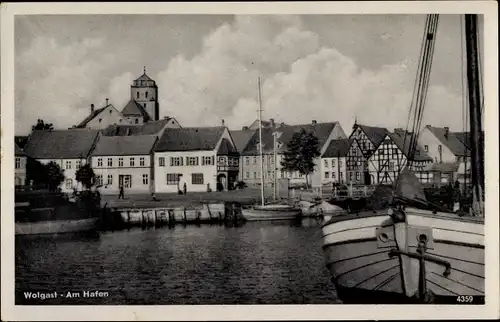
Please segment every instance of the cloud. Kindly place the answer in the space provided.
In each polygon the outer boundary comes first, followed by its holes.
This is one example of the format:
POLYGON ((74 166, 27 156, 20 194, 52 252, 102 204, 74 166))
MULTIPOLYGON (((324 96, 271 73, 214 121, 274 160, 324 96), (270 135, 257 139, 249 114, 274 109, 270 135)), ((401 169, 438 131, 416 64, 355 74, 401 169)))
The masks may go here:
MULTIPOLYGON (((257 116, 257 77, 263 77, 262 90, 264 117, 291 124, 308 123, 314 119, 320 121, 340 121, 347 133, 355 117, 362 123, 390 127, 406 127, 416 70, 406 61, 373 69, 359 67, 358 63, 335 48, 321 47, 317 35, 304 29, 299 17, 264 16, 236 17, 234 23, 222 25, 205 38, 202 51, 191 59, 178 55, 157 78, 160 89, 161 115, 173 115, 185 126, 204 125, 208 126, 220 124, 220 120, 224 119, 230 128, 236 129, 252 123, 257 116)), ((461 130, 461 119, 446 117, 460 113, 461 99, 441 85, 429 88, 428 102, 424 116, 424 124, 446 125, 461 130)))

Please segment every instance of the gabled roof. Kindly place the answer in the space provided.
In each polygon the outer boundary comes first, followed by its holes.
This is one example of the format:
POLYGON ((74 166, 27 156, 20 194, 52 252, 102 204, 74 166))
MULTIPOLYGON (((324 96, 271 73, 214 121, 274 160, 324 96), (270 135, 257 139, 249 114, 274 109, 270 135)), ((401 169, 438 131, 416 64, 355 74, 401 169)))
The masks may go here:
POLYGON ((88 123, 95 118, 109 106, 113 106, 111 104, 104 107, 96 109, 90 113, 90 115, 85 118, 82 122, 77 125, 76 124, 76 128, 85 128, 88 123))
MULTIPOLYGON (((448 135, 446 135, 446 128, 435 127, 428 125, 425 127, 444 145, 456 156, 470 156, 470 132, 454 132, 448 131, 448 135)), ((484 144, 484 131, 480 137, 480 144, 484 144)))
POLYGON ((143 73, 140 77, 135 80, 138 81, 154 81, 147 75, 145 74, 147 73, 143 73))
POLYGON ((146 120, 150 118, 148 114, 145 110, 143 106, 136 102, 135 100, 131 99, 122 110, 122 115, 125 116, 137 116, 144 117, 146 120))
POLYGON ((37 130, 32 132, 24 149, 26 153, 33 158, 38 159, 60 159, 83 158, 88 156, 98 136, 99 132, 98 130, 88 129, 70 129, 66 130, 37 130))
POLYGON ((149 121, 140 125, 110 125, 105 129, 101 131, 104 136, 119 136, 142 135, 156 135, 160 133, 169 123, 173 118, 168 117, 161 120, 155 121, 149 121))
MULTIPOLYGON (((410 149, 411 133, 404 131, 396 131, 393 133, 388 133, 388 136, 396 145, 408 159, 410 149)), ((432 159, 417 143, 416 151, 414 156, 413 161, 432 161, 432 159)))
MULTIPOLYGON (((257 155, 260 153, 258 144, 260 140, 259 130, 256 130, 251 137, 244 149, 240 153, 241 155, 252 156, 257 155)), ((262 139, 263 143, 262 148, 263 153, 269 153, 273 151, 273 129, 267 128, 262 128, 262 139)))
POLYGON ((313 123, 298 125, 285 125, 276 130, 283 133, 278 141, 286 145, 290 142, 292 138, 294 133, 299 133, 303 129, 307 132, 311 133, 318 138, 319 148, 321 149, 326 142, 331 133, 335 127, 339 125, 339 122, 328 122, 324 123, 320 123, 312 124, 313 123))
POLYGON ((321 157, 324 158, 344 157, 346 156, 353 141, 352 139, 340 139, 336 140, 331 140, 327 148, 321 157))
POLYGON ((358 124, 356 124, 365 134, 370 141, 371 141, 375 148, 376 148, 382 143, 386 136, 386 135, 390 133, 386 128, 369 126, 358 124))
POLYGON ((225 138, 223 138, 217 152, 218 155, 237 155, 238 153, 235 147, 231 144, 229 140, 225 138))
POLYGON ((160 139, 154 150, 155 152, 174 151, 205 151, 214 150, 226 128, 221 126, 219 127, 210 127, 172 128, 167 128, 160 139))
POLYGON ((150 154, 157 139, 156 135, 143 135, 139 136, 101 136, 97 142, 94 151, 90 154, 93 156, 115 156, 138 155, 146 155, 150 154))
POLYGON ((231 136, 233 139, 235 145, 238 152, 242 152, 245 148, 251 139, 252 137, 258 130, 254 130, 248 129, 246 130, 240 130, 230 131, 231 136))
POLYGON ((23 149, 27 141, 29 136, 15 136, 15 144, 18 145, 19 148, 23 149))

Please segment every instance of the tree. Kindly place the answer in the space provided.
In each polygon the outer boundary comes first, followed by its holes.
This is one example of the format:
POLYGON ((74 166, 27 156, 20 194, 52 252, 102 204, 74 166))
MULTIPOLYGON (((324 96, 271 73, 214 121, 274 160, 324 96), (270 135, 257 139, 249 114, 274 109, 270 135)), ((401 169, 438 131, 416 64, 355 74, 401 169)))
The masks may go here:
POLYGON ((84 164, 76 173, 76 180, 81 183, 86 189, 90 190, 95 181, 95 174, 92 168, 89 164, 84 164))
POLYGON ((32 158, 28 157, 27 159, 26 170, 27 181, 32 182, 34 186, 47 186, 48 184, 47 177, 48 179, 47 170, 47 169, 43 164, 36 160, 32 158))
POLYGON ((36 125, 33 125, 32 127, 32 131, 39 130, 53 130, 53 124, 51 123, 45 123, 42 119, 38 119, 36 125))
POLYGON ((281 163, 283 170, 288 172, 297 171, 306 177, 306 187, 309 188, 309 184, 308 177, 310 173, 314 171, 314 159, 320 156, 319 145, 317 137, 303 129, 299 132, 294 134, 284 154, 284 157, 281 163))
POLYGON ((48 186, 51 191, 55 191, 64 180, 64 172, 58 164, 52 161, 45 165, 47 176, 47 182, 48 186))

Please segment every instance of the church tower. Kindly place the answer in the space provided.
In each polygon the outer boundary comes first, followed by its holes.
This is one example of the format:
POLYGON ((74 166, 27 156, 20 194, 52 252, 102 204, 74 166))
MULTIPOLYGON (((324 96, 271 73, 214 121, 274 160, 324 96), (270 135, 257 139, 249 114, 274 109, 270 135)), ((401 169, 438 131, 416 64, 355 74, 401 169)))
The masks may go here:
POLYGON ((131 99, 141 106, 147 114, 147 117, 144 117, 144 122, 149 120, 154 121, 159 120, 158 88, 156 85, 155 81, 150 78, 146 73, 146 68, 144 67, 143 73, 140 77, 133 81, 133 83, 131 86, 131 99))

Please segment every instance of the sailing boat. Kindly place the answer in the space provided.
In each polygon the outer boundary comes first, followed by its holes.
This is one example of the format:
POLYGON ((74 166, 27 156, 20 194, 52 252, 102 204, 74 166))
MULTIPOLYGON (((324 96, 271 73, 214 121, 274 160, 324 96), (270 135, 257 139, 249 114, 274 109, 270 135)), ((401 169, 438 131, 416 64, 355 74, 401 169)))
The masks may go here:
MULTIPOLYGON (((301 209, 285 204, 265 204, 264 183, 264 171, 262 147, 262 103, 260 87, 260 77, 258 80, 258 92, 259 108, 258 112, 259 128, 259 154, 260 158, 261 204, 259 205, 255 205, 250 208, 242 208, 242 214, 245 219, 249 221, 280 220, 297 219, 301 214, 301 209)), ((274 166, 276 164, 276 136, 273 135, 274 166)), ((276 202, 276 171, 274 172, 274 198, 276 202)), ((274 167, 275 171, 277 166, 274 167)))
MULTIPOLYGON (((479 142, 481 127, 480 85, 478 65, 477 15, 465 15, 465 26, 471 143, 471 154, 473 194, 472 216, 461 216, 427 202, 419 181, 407 167, 399 174, 391 204, 383 209, 334 217, 322 226, 325 260, 340 299, 345 303, 383 304, 412 303, 440 303, 451 296, 455 298, 466 295, 484 301, 485 284, 484 279, 484 211, 483 204, 484 174, 481 161, 485 149, 479 142)), ((429 73, 439 15, 431 14, 427 18, 422 50, 421 73, 425 89, 429 73)), ((426 88, 420 102, 424 106, 426 88)))

